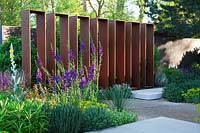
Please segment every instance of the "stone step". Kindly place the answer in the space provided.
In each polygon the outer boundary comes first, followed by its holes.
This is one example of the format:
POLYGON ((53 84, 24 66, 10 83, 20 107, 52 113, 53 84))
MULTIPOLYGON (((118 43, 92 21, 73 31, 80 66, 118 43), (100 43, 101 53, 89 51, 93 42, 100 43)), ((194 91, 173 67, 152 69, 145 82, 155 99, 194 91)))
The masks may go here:
POLYGON ((132 91, 132 97, 138 99, 148 100, 152 100, 161 99, 163 94, 163 88, 154 88, 150 89, 144 89, 132 91))
POLYGON ((156 117, 158 118, 154 118, 142 121, 137 122, 124 125, 114 128, 110 128, 100 131, 95 131, 89 133, 200 133, 200 124, 190 122, 174 119, 169 118, 165 117, 156 117))

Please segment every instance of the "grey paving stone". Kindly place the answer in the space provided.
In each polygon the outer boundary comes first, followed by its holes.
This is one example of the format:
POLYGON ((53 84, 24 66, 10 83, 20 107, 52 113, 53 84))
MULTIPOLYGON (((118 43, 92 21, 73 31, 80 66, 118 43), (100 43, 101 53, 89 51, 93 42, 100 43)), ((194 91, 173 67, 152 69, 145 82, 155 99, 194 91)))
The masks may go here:
POLYGON ((200 124, 190 122, 174 119, 169 118, 165 117, 157 117, 159 118, 154 118, 137 122, 120 126, 119 127, 106 129, 101 131, 91 132, 89 133, 200 133, 200 124))

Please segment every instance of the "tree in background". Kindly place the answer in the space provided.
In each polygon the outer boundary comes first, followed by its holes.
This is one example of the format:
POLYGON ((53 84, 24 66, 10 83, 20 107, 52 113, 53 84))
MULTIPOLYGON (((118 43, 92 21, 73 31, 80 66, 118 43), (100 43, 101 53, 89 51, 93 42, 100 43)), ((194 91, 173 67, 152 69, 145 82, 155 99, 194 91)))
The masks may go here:
POLYGON ((149 10, 145 12, 152 21, 153 19, 155 26, 156 24, 156 29, 158 32, 165 33, 170 37, 174 39, 186 37, 200 37, 200 9, 200 1, 198 0, 175 0, 177 1, 171 0, 145 0, 146 2, 145 6, 149 9, 149 10))
POLYGON ((141 22, 143 21, 145 10, 145 0, 136 0, 136 4, 139 8, 139 14, 138 21, 141 22))

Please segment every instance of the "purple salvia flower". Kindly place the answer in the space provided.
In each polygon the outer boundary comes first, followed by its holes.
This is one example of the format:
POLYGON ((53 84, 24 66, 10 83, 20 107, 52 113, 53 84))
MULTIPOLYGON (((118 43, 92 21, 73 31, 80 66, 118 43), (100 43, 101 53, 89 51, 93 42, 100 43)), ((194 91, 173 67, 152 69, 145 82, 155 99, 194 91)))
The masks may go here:
POLYGON ((51 81, 54 82, 58 83, 59 81, 59 77, 57 75, 53 75, 55 76, 52 76, 51 81))
POLYGON ((91 67, 88 68, 88 78, 87 76, 88 81, 92 81, 94 77, 95 66, 93 64, 89 66, 91 67))
POLYGON ((88 84, 88 80, 87 79, 83 79, 79 82, 79 86, 81 90, 82 89, 88 84))
POLYGON ((37 84, 39 84, 42 80, 42 74, 39 68, 37 70, 36 76, 37 84))
POLYGON ((103 55, 103 48, 101 46, 99 49, 99 56, 102 57, 103 55))
POLYGON ((71 62, 72 61, 76 58, 75 57, 73 53, 72 49, 69 49, 68 54, 68 58, 71 62))
POLYGON ((41 58, 38 57, 37 62, 38 66, 41 67, 43 66, 43 62, 42 62, 41 58))
POLYGON ((83 54, 84 50, 84 44, 82 42, 80 45, 80 50, 83 54))
POLYGON ((76 71, 72 70, 70 72, 70 77, 75 80, 77 76, 77 75, 76 71))
POLYGON ((84 76, 84 69, 82 68, 80 68, 80 75, 83 76, 84 76))
POLYGON ((56 56, 55 58, 57 62, 61 62, 61 56, 57 55, 56 56))
POLYGON ((91 45, 91 49, 93 56, 96 52, 96 47, 93 45, 91 45))

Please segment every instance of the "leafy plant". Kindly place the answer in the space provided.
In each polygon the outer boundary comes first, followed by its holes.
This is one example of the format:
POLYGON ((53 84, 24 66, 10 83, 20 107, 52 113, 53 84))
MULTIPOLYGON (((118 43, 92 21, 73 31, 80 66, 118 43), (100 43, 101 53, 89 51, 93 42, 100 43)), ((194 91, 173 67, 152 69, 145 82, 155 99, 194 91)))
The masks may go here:
MULTIPOLYGON (((196 106, 196 110, 200 115, 200 104, 197 104, 196 106)), ((196 122, 200 123, 200 117, 196 116, 195 119, 196 122)))
POLYGON ((104 129, 109 127, 116 126, 117 124, 115 120, 114 120, 112 116, 113 116, 111 111, 108 109, 101 107, 91 106, 83 111, 83 115, 81 125, 81 132, 94 131, 104 129))
POLYGON ((9 101, 9 99, 5 100, 4 98, 4 100, 0 100, 0 131, 15 132, 28 132, 26 133, 35 132, 41 132, 39 133, 46 131, 47 129, 46 127, 48 123, 45 112, 42 110, 43 104, 42 102, 36 101, 29 101, 29 100, 21 102, 20 104, 15 102, 16 101, 9 101))
POLYGON ((156 46, 154 49, 154 70, 157 72, 160 67, 160 55, 159 50, 156 46))
POLYGON ((54 108, 49 108, 47 109, 48 113, 49 123, 48 129, 50 133, 78 133, 80 131, 81 117, 81 112, 79 108, 75 106, 71 105, 58 105, 54 108))
POLYGON ((187 91, 190 88, 196 88, 200 87, 200 83, 199 85, 200 80, 196 79, 196 80, 191 79, 189 80, 188 78, 188 80, 181 83, 174 83, 168 84, 164 90, 164 98, 165 96, 167 100, 174 102, 183 102, 184 100, 184 96, 183 98, 182 93, 187 91))
POLYGON ((134 113, 129 112, 125 111, 119 112, 117 110, 113 111, 108 108, 96 106, 90 106, 83 111, 83 115, 81 125, 81 132, 94 131, 104 129, 110 127, 117 126, 128 123, 137 121, 137 115, 134 113))
POLYGON ((128 85, 124 84, 125 85, 115 85, 112 87, 104 91, 102 91, 101 96, 102 98, 106 100, 110 100, 111 105, 119 111, 122 111, 127 103, 127 99, 132 96, 131 90, 132 90, 128 85))
POLYGON ((129 112, 123 110, 122 112, 115 111, 114 110, 113 115, 114 113, 113 120, 114 118, 117 124, 117 126, 129 123, 134 122, 138 121, 137 120, 137 115, 135 113, 129 112))
POLYGON ((108 105, 107 105, 103 103, 96 102, 92 101, 82 101, 81 100, 80 105, 81 110, 84 110, 92 106, 100 107, 105 108, 109 108, 108 105))
POLYGON ((20 77, 22 77, 18 72, 16 69, 16 65, 14 59, 14 53, 13 55, 14 51, 12 43, 10 46, 10 52, 9 50, 10 54, 11 68, 12 75, 11 82, 11 86, 13 90, 13 94, 9 94, 11 95, 9 96, 11 99, 16 101, 17 103, 21 102, 24 98, 25 97, 25 93, 19 85, 21 81, 22 80, 24 80, 20 77))
POLYGON ((186 102, 195 103, 200 103, 200 88, 192 88, 188 90, 184 93, 182 93, 182 95, 185 99, 186 102))

